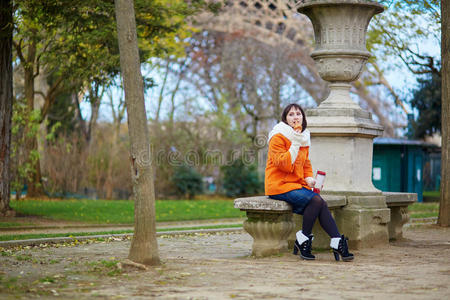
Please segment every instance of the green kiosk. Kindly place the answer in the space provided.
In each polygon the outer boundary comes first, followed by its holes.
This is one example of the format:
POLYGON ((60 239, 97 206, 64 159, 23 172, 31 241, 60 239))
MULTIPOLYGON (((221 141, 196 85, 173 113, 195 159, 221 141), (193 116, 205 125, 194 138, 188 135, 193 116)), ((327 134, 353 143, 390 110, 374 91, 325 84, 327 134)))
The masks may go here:
POLYGON ((430 145, 421 141, 392 138, 375 138, 373 146, 373 156, 372 179, 374 186, 382 191, 391 192, 404 192, 417 193, 418 197, 418 202, 422 202, 423 198, 423 167, 425 151, 424 148, 430 145))

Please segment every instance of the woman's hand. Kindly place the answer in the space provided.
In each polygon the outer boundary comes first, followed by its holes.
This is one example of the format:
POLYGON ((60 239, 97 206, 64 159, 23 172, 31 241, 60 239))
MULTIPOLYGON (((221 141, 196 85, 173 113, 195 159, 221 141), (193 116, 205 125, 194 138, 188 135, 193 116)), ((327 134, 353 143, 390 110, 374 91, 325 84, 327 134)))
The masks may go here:
POLYGON ((315 180, 313 177, 306 177, 305 180, 307 184, 310 188, 313 188, 315 184, 316 181, 315 180))
POLYGON ((298 146, 300 146, 305 143, 306 143, 309 137, 305 134, 300 132, 294 131, 294 134, 292 136, 292 143, 298 144, 298 146))
POLYGON ((300 147, 306 143, 308 141, 309 137, 310 136, 305 135, 305 134, 294 131, 294 132, 291 137, 291 145, 289 149, 289 151, 291 155, 291 161, 293 165, 297 157, 300 147))

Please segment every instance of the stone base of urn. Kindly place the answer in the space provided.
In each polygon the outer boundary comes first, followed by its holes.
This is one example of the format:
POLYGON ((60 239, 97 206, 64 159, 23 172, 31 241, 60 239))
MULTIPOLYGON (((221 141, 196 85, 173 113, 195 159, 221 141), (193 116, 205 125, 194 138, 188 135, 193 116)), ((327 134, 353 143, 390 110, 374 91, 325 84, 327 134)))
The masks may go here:
MULTIPOLYGON (((349 237, 349 246, 354 249, 386 244, 388 240, 398 240, 403 238, 403 227, 409 220, 408 206, 417 201, 417 194, 413 193, 406 193, 384 192, 382 193, 387 208, 378 208, 358 207, 362 204, 365 206, 368 200, 373 206, 375 198, 365 198, 349 196, 349 202, 354 204, 344 207, 341 203, 347 203, 346 196, 342 195, 321 195, 326 201, 341 233, 349 237)), ((314 249, 328 249, 330 241, 328 234, 323 230, 317 221, 313 228, 314 239, 313 244, 314 249)), ((303 218, 301 215, 293 214, 294 229, 288 240, 289 248, 292 248, 296 238, 295 231, 302 227, 302 222, 303 218)), ((382 198, 378 197, 378 205, 383 206, 381 202, 382 198)))
MULTIPOLYGON (((386 244, 389 242, 388 224, 390 220, 390 211, 386 205, 386 198, 381 191, 375 188, 372 183, 372 164, 373 138, 382 134, 383 128, 372 120, 371 114, 359 108, 348 99, 338 93, 334 97, 330 97, 315 109, 308 110, 308 128, 311 132, 311 142, 310 159, 313 166, 318 170, 325 171, 327 175, 323 195, 340 195, 346 197, 346 205, 341 209, 335 211, 334 215, 340 232, 349 238, 349 246, 354 249, 386 244), (349 108, 337 108, 341 100, 349 103, 349 108)), ((318 243, 314 244, 320 247, 329 247, 329 245, 318 243)))
POLYGON ((347 206, 336 213, 336 222, 339 230, 349 238, 349 246, 353 249, 358 249, 382 245, 387 245, 389 241, 388 223, 390 222, 390 211, 386 204, 386 197, 382 195, 376 196, 370 196, 358 195, 356 196, 347 196, 347 206))
MULTIPOLYGON (((322 194, 321 196, 327 201, 329 209, 335 220, 340 232, 349 238, 349 245, 351 249, 357 249, 379 245, 385 245, 389 242, 388 229, 388 224, 390 220, 390 210, 386 207, 385 196, 353 196, 322 194), (368 207, 368 202, 373 207, 368 207)), ((317 219, 312 232, 314 235, 313 248, 318 249, 329 249, 330 238, 326 232, 322 229, 317 219)), ((303 216, 295 214, 293 218, 296 229, 302 227, 303 216)), ((292 248, 295 241, 295 233, 290 236, 288 243, 292 248)))

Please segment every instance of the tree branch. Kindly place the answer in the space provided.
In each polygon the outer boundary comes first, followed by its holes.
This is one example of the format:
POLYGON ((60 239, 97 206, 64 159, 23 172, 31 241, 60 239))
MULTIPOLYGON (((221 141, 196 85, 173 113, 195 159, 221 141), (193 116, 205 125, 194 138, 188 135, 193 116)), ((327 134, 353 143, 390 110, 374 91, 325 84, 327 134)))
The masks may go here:
POLYGON ((390 120, 386 117, 380 109, 379 100, 376 99, 370 96, 364 85, 362 85, 360 81, 356 81, 352 86, 354 87, 354 93, 358 95, 360 98, 364 99, 369 106, 373 112, 378 118, 380 122, 384 127, 385 133, 386 136, 393 137, 395 136, 395 131, 390 120))

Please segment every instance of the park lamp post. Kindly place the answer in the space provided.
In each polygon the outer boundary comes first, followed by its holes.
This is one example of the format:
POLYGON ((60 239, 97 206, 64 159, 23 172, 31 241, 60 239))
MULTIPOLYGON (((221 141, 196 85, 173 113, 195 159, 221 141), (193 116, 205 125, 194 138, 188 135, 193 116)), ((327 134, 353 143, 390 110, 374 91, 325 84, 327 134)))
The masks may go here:
POLYGON ((350 96, 351 82, 358 79, 370 55, 366 48, 366 32, 371 18, 384 10, 382 5, 373 1, 361 0, 293 0, 298 12, 304 14, 311 20, 314 30, 315 48, 311 55, 315 62, 319 75, 329 83, 330 94, 317 108, 308 110, 308 128, 311 132, 311 145, 310 158, 314 169, 326 171, 327 175, 323 193, 345 197, 346 205, 335 213, 340 230, 348 235, 351 247, 363 247, 388 243, 388 228, 387 224, 390 220, 390 212, 386 205, 386 197, 372 185, 372 166, 373 138, 381 135, 384 128, 373 121, 371 113, 362 109, 350 96))

